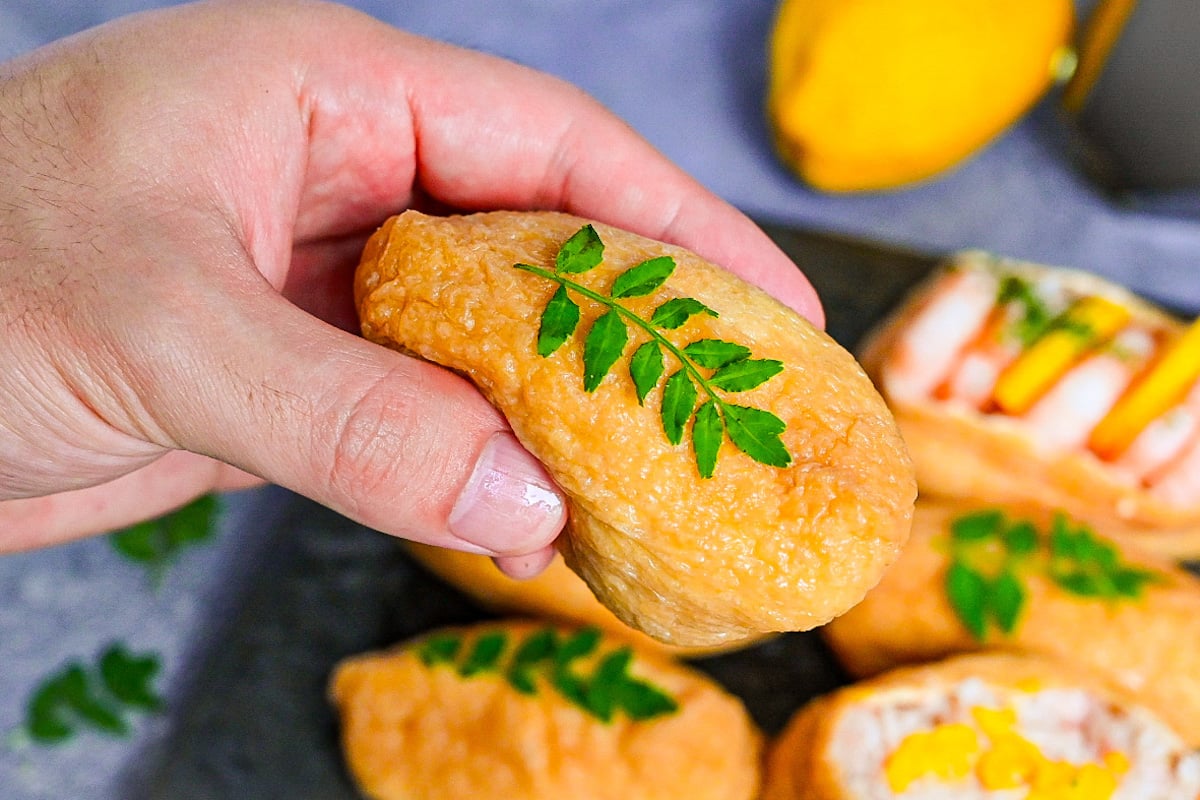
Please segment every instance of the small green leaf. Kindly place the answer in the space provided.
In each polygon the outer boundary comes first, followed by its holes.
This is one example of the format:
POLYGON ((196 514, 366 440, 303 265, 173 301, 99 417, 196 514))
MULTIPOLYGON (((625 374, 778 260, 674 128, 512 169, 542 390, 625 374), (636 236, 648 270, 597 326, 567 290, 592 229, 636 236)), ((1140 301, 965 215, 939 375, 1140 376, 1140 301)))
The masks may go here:
POLYGON ((163 704, 162 698, 154 692, 151 683, 160 670, 160 662, 157 656, 150 654, 138 656, 132 654, 120 644, 114 644, 102 655, 99 665, 101 678, 110 694, 121 703, 147 711, 159 711, 163 704))
POLYGON ((984 510, 962 516, 954 520, 949 527, 953 541, 962 543, 979 541, 993 537, 997 534, 1004 519, 1004 513, 999 510, 984 510))
POLYGON ((777 360, 763 359, 739 359, 717 370, 708 380, 717 388, 731 392, 747 391, 762 384, 783 370, 783 363, 777 360))
POLYGON ((591 654, 598 647, 601 637, 600 631, 592 626, 580 630, 563 643, 555 655, 555 666, 552 678, 552 682, 556 690, 571 702, 588 712, 587 683, 572 671, 572 663, 591 654))
POLYGON ((108 538, 113 548, 125 558, 155 569, 166 567, 185 547, 207 541, 215 533, 218 502, 214 495, 205 495, 167 515, 139 523, 111 534, 108 538))
POLYGON ((537 353, 544 358, 555 352, 574 332, 580 319, 580 308, 568 295, 565 286, 560 285, 550 300, 542 313, 537 340, 537 353))
POLYGON ((751 407, 736 405, 725 405, 724 410, 724 418, 725 426, 731 440, 737 448, 756 461, 769 466, 786 467, 791 463, 791 456, 779 436, 786 428, 786 423, 770 412, 751 407))
POLYGON ((56 744, 67 740, 75 733, 64 712, 68 704, 66 699, 61 676, 55 676, 38 687, 28 701, 26 711, 26 730, 34 741, 45 744, 56 744))
POLYGON ((568 239, 562 246, 556 256, 555 263, 556 271, 560 273, 576 274, 589 271, 602 262, 604 246, 592 224, 587 224, 568 239))
POLYGON ((596 320, 585 341, 584 350, 584 389, 590 393, 597 389, 623 351, 628 340, 628 334, 625 324, 615 310, 610 310, 596 320))
POLYGON ((111 534, 110 541, 115 550, 130 560, 145 564, 159 563, 167 557, 167 546, 161 534, 159 520, 146 520, 111 534))
POLYGON ((988 606, 997 625, 1004 634, 1012 634, 1025 603, 1025 591, 1017 577, 1011 571, 1005 570, 992 581, 988 598, 988 606))
POLYGON ((695 363, 699 366, 711 369, 718 369, 734 361, 748 358, 751 354, 750 349, 742 345, 718 339, 700 339, 683 348, 683 352, 695 363))
POLYGON ((617 702, 618 687, 624 682, 626 672, 633 656, 632 650, 626 646, 606 654, 600 661, 587 686, 586 695, 588 710, 604 723, 611 721, 617 702))
POLYGON ((680 369, 667 378, 664 388, 660 413, 664 431, 669 442, 674 446, 681 443, 686 425, 692 415, 697 398, 697 391, 686 371, 680 369))
POLYGON ((510 684, 518 691, 524 694, 531 695, 535 693, 536 688, 531 672, 542 662, 554 662, 558 648, 558 639, 556 631, 551 628, 544 628, 530 635, 517 650, 510 665, 507 675, 510 684))
POLYGON ((629 679, 617 687, 617 697, 619 706, 632 720, 642 721, 677 712, 679 704, 669 695, 651 684, 633 679, 629 679))
POLYGON ((427 667, 432 667, 439 664, 453 663, 456 659, 462 644, 462 637, 456 634, 439 634, 428 637, 421 645, 418 651, 418 656, 427 667))
POLYGON ((1036 529, 1029 521, 1023 521, 1012 524, 1004 533, 1004 541, 1006 549, 1011 556, 1023 556, 1033 553, 1038 549, 1039 537, 1036 529))
POLYGON ((949 603, 960 621, 976 639, 982 641, 986 634, 987 582, 983 575, 961 562, 956 560, 950 564, 945 576, 945 589, 949 603))
POLYGON ((459 668, 459 673, 464 677, 471 677, 481 673, 495 670, 507 643, 507 634, 502 631, 483 633, 475 642, 471 652, 459 668))
POLYGON ((1146 586, 1152 584, 1159 583, 1163 580, 1160 574, 1147 570, 1130 567, 1118 567, 1113 570, 1109 576, 1115 590, 1119 596, 1131 599, 1140 599, 1146 586))
POLYGON ((1054 583, 1069 593, 1080 597, 1089 598, 1102 597, 1111 592, 1105 583, 1092 574, 1081 571, 1054 572, 1051 576, 1054 583))
POLYGON ((565 665, 575 660, 589 656, 594 652, 600 643, 601 633, 597 627, 589 626, 576 631, 572 636, 567 638, 562 644, 555 655, 556 664, 565 665))
POLYGON ((677 329, 687 322, 692 316, 699 314, 705 314, 714 318, 718 317, 718 313, 697 300, 690 298, 674 298, 663 303, 652 313, 651 324, 666 329, 677 329))
POLYGON ((657 341, 649 340, 638 347, 634 352, 630 362, 630 371, 635 387, 639 405, 643 405, 646 397, 657 384, 665 370, 663 354, 660 346, 657 341))
POLYGON ((612 298, 628 298, 648 295, 660 288, 675 270, 676 261, 669 255, 646 260, 623 272, 615 279, 611 292, 612 298))
POLYGON ((212 493, 198 498, 163 518, 166 537, 176 551, 185 545, 200 543, 211 538, 215 530, 215 521, 218 505, 216 497, 212 493))
POLYGON ((724 438, 724 426, 715 401, 709 400, 697 410, 693 424, 692 439, 698 470, 703 478, 711 478, 715 471, 720 446, 724 438))

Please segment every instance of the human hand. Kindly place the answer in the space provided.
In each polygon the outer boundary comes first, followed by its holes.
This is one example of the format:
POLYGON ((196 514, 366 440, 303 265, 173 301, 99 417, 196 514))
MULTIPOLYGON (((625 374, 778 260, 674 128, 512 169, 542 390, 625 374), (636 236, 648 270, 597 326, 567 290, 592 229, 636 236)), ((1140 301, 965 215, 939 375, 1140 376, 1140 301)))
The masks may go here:
POLYGON ((195 5, 136 16, 89 31, 0 66, 0 501, 0 551, 46 545, 157 515, 202 493, 268 480, 297 491, 371 527, 413 540, 491 554, 510 575, 534 574, 548 561, 565 513, 561 497, 544 470, 514 439, 502 417, 461 377, 359 339, 350 295, 353 268, 366 236, 386 217, 406 207, 461 210, 550 208, 565 210, 689 248, 764 288, 820 325, 821 309, 804 276, 751 222, 676 169, 626 126, 574 87, 509 62, 408 35, 348 9, 321 3, 237 3, 195 5))

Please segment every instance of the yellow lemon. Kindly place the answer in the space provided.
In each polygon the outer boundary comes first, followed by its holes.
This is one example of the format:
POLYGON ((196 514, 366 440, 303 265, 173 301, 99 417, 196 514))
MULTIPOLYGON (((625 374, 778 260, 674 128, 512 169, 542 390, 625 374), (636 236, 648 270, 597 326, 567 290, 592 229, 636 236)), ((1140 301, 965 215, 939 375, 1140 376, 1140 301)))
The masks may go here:
POLYGON ((776 19, 771 43, 768 112, 781 158, 810 185, 830 192, 884 189, 926 178, 952 166, 986 144, 1024 113, 1071 63, 1070 36, 1074 21, 1071 0, 783 0, 776 19))

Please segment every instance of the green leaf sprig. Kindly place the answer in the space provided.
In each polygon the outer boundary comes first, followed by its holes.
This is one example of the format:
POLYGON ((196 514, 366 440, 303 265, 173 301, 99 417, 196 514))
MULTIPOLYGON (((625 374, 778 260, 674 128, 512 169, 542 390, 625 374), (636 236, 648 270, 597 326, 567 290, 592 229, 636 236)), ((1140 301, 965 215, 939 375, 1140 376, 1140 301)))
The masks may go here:
POLYGON ((678 703, 663 690, 629 674, 634 655, 630 647, 624 646, 600 655, 590 675, 580 672, 579 662, 596 654, 602 639, 600 631, 592 626, 563 637, 555 628, 547 627, 536 630, 510 646, 509 634, 503 631, 482 633, 467 649, 465 636, 458 633, 435 634, 422 642, 416 654, 428 668, 443 665, 454 667, 461 677, 468 678, 490 673, 502 675, 516 691, 530 696, 537 692, 538 676, 542 676, 559 694, 586 713, 605 723, 611 722, 619 711, 636 722, 672 713, 678 709, 678 703))
POLYGON ((145 566, 154 579, 160 578, 164 570, 177 558, 179 553, 188 547, 198 545, 211 539, 215 532, 218 507, 218 501, 214 495, 205 495, 171 513, 152 520, 148 520, 110 534, 109 540, 114 549, 125 558, 145 566))
POLYGON ((1014 633, 1027 601, 1026 576, 1039 572, 1069 594, 1079 597, 1116 601, 1140 599, 1146 586, 1166 580, 1162 574, 1122 562, 1118 549, 1083 525, 1073 525, 1062 513, 1055 516, 1049 532, 1040 531, 1028 520, 1011 520, 997 508, 970 513, 952 521, 949 531, 949 563, 944 578, 944 591, 958 619, 977 640, 983 641, 993 626, 1006 636, 1014 633))
POLYGON ((124 645, 117 643, 105 650, 93 666, 75 660, 48 677, 34 690, 27 703, 25 729, 34 742, 47 745, 60 744, 72 738, 81 726, 112 736, 123 737, 130 733, 129 711, 158 712, 164 703, 151 684, 160 669, 159 658, 153 653, 133 654, 124 645))
POLYGON ((536 351, 545 358, 556 352, 576 331, 582 312, 570 293, 588 299, 605 309, 595 320, 583 342, 584 390, 593 393, 623 355, 629 340, 629 325, 639 328, 650 337, 630 355, 629 372, 640 404, 663 381, 660 415, 664 434, 672 446, 681 444, 690 421, 692 428, 692 445, 698 470, 704 479, 714 476, 719 449, 727 434, 734 446, 759 463, 786 468, 793 459, 780 438, 787 424, 767 410, 731 403, 721 394, 747 391, 761 385, 784 369, 780 360, 752 358, 749 347, 719 339, 701 339, 679 347, 662 332, 680 328, 696 315, 719 316, 717 312, 694 298, 672 298, 658 305, 648 320, 617 301, 650 295, 664 285, 677 266, 673 257, 663 256, 642 261, 617 276, 606 295, 585 286, 569 277, 591 271, 603 261, 604 244, 590 223, 571 236, 558 251, 553 269, 519 263, 513 266, 559 284, 541 315, 536 351), (680 366, 667 377, 666 353, 680 366))

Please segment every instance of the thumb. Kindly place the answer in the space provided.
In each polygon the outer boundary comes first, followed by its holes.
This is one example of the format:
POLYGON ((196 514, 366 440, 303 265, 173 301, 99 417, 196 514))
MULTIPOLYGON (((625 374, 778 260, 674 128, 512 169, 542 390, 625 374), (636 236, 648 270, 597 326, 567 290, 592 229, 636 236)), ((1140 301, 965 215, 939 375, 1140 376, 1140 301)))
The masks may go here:
MULTIPOLYGON (((291 489, 371 527, 412 540, 510 559, 498 561, 511 572, 534 572, 547 561, 548 546, 562 528, 566 514, 563 497, 540 463, 519 444, 501 415, 468 381, 440 367, 393 352, 319 321, 268 291, 258 297, 266 303, 242 303, 223 319, 238 326, 237 335, 207 336, 200 358, 206 379, 201 390, 167 402, 187 410, 165 425, 182 447, 209 455, 291 489)), ((183 380, 162 385, 188 386, 183 380)))

